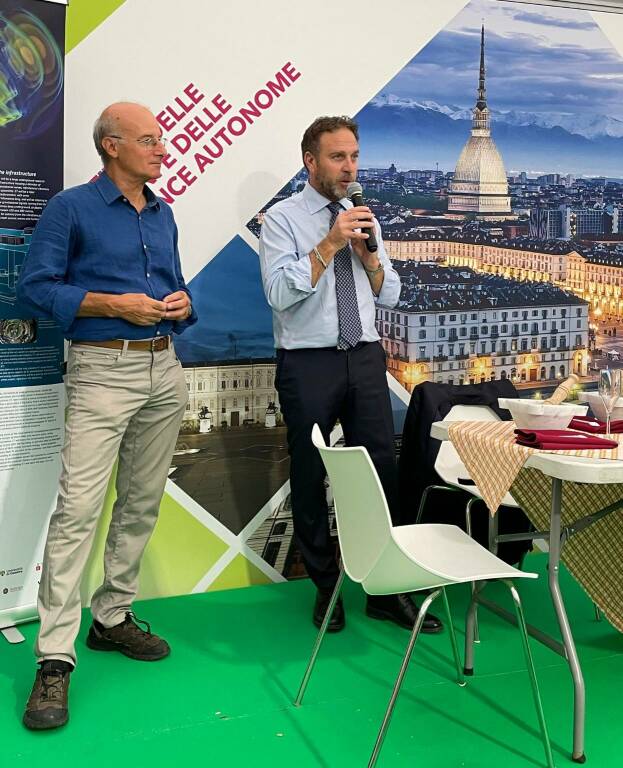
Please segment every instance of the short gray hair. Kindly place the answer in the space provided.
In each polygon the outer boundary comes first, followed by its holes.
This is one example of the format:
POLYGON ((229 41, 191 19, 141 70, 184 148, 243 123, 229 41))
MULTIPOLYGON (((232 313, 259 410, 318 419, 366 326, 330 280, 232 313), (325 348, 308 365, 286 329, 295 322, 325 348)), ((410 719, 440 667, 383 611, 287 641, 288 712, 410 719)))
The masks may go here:
POLYGON ((110 157, 104 148, 102 142, 104 137, 114 135, 117 128, 115 119, 105 113, 99 116, 94 125, 93 132, 93 139, 95 147, 100 157, 105 164, 108 161, 110 157))

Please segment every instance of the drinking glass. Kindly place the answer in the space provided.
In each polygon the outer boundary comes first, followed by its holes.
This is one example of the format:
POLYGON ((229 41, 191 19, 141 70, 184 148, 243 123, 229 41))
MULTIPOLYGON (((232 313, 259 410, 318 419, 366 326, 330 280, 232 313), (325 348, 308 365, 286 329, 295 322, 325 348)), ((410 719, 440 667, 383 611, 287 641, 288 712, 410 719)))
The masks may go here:
POLYGON ((599 384, 599 393, 605 408, 607 416, 606 421, 606 433, 610 434, 610 423, 612 411, 618 399, 621 395, 621 369, 615 369, 605 368, 600 371, 599 384))

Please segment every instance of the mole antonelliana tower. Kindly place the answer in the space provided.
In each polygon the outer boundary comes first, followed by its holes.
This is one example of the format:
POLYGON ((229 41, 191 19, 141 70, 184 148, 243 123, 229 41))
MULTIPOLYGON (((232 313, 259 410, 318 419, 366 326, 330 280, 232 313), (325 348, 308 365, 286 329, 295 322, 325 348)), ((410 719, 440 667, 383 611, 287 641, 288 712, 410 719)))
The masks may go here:
POLYGON ((502 158, 491 136, 490 125, 490 113, 486 100, 484 51, 484 24, 481 31, 480 72, 477 102, 473 110, 472 127, 471 135, 461 152, 449 190, 448 212, 470 216, 480 220, 497 220, 515 218, 511 212, 507 178, 502 158))

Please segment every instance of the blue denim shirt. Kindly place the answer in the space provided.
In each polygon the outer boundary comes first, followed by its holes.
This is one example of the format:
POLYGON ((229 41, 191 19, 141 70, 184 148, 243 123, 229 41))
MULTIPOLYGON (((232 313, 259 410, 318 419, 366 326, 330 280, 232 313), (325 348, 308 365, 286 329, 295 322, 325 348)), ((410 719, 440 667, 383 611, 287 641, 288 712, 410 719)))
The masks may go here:
POLYGON ((178 250, 178 233, 171 208, 145 186, 147 204, 140 213, 130 204, 110 178, 103 172, 95 181, 62 191, 50 200, 37 224, 17 285, 17 298, 36 312, 53 318, 61 327, 66 338, 84 340, 141 339, 181 332, 197 320, 195 312, 185 321, 164 320, 151 326, 139 326, 120 318, 96 317, 76 317, 79 307, 87 292, 116 294, 143 293, 158 300, 179 290, 190 293, 183 279, 178 250))

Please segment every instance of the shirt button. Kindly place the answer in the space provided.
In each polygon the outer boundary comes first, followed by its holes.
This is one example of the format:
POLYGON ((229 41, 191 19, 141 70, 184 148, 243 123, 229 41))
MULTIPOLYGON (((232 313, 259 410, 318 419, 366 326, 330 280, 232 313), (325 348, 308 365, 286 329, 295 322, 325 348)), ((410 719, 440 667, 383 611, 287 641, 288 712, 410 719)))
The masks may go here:
POLYGON ((160 335, 160 331, 158 331, 157 330, 156 335, 160 335))
POLYGON ((147 250, 147 246, 144 244, 143 246, 144 250, 147 250))
POLYGON ((150 273, 148 273, 150 272, 146 273, 146 275, 149 279, 150 276, 150 273))

